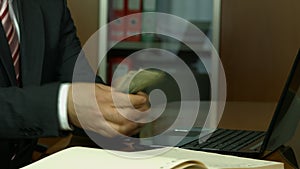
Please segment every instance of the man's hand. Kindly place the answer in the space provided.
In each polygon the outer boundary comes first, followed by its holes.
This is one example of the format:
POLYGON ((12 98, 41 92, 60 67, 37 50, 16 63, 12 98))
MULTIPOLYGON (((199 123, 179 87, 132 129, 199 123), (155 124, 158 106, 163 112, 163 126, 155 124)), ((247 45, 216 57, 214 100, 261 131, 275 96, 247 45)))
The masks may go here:
POLYGON ((113 137, 117 136, 121 134, 129 136, 133 135, 138 133, 143 125, 140 122, 148 115, 147 111, 149 108, 149 104, 147 95, 141 92, 135 95, 130 94, 126 94, 114 91, 111 87, 100 84, 84 83, 74 83, 69 87, 68 98, 68 112, 69 122, 78 127, 95 132, 107 137, 113 137))

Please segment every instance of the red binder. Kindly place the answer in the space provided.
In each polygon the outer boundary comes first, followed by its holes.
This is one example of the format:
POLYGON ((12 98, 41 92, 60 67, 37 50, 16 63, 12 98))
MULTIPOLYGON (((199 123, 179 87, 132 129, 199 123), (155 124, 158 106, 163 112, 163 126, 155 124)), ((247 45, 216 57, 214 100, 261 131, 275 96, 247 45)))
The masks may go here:
POLYGON ((126 7, 125 0, 111 0, 110 3, 110 9, 109 20, 114 22, 112 22, 109 26, 108 28, 109 36, 109 41, 119 41, 125 38, 125 26, 126 28, 125 20, 117 19, 126 15, 126 7))
POLYGON ((141 39, 142 21, 142 15, 130 15, 132 14, 141 13, 142 11, 142 0, 125 0, 126 2, 126 13, 127 17, 126 24, 126 36, 132 36, 126 39, 128 41, 140 41, 141 39), (131 35, 135 35, 133 36, 131 35))

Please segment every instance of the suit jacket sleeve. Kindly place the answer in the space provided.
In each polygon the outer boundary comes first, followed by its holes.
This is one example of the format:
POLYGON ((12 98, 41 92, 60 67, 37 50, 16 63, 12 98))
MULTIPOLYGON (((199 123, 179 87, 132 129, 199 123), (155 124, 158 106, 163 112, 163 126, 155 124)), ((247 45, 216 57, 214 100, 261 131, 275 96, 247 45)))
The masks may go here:
MULTIPOLYGON (((38 4, 43 15, 45 30, 45 51, 43 64, 42 75, 41 80, 39 84, 33 84, 27 83, 21 88, 13 86, 0 87, 0 112, 1 116, 0 121, 0 138, 33 138, 53 136, 58 136, 60 132, 58 118, 58 110, 57 106, 58 98, 58 92, 60 84, 66 82, 71 82, 72 80, 73 69, 77 59, 77 57, 81 49, 80 43, 76 35, 76 30, 65 1, 57 0, 50 1, 46 0, 41 1, 36 1, 38 4), (57 7, 56 11, 51 10, 51 5, 57 7), (56 18, 52 19, 52 14, 56 18), (52 49, 54 45, 56 49, 52 49)), ((30 10, 31 6, 26 7, 25 0, 24 2, 23 11, 20 12, 21 15, 25 13, 26 9, 30 10)), ((86 73, 92 73, 92 70, 82 70, 82 76, 86 73)))

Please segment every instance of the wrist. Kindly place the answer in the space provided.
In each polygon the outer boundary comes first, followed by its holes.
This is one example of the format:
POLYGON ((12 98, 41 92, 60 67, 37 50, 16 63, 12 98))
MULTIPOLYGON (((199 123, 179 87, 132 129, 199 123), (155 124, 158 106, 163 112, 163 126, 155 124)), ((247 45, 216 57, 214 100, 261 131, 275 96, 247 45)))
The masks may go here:
MULTIPOLYGON (((72 89, 72 83, 69 87, 68 91, 67 102, 67 112, 68 120, 70 125, 73 126, 75 125, 75 126, 79 127, 81 126, 77 124, 80 124, 78 119, 77 116, 75 109, 72 91, 73 87, 72 89)), ((74 127, 70 127, 72 128, 74 127)))

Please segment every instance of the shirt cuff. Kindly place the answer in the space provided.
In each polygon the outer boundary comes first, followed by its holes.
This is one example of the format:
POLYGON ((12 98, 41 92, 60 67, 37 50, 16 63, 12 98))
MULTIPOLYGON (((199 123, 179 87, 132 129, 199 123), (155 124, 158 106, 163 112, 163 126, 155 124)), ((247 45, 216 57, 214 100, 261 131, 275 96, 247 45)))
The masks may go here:
POLYGON ((61 84, 60 89, 59 87, 58 104, 58 116, 60 127, 60 129, 65 130, 72 130, 71 126, 70 126, 68 121, 67 106, 67 101, 68 91, 70 84, 61 84))

